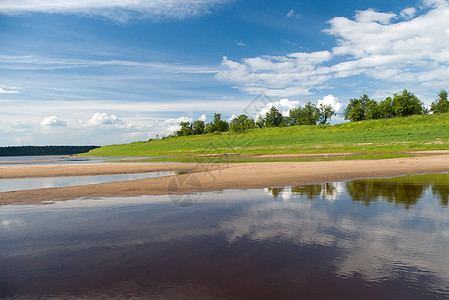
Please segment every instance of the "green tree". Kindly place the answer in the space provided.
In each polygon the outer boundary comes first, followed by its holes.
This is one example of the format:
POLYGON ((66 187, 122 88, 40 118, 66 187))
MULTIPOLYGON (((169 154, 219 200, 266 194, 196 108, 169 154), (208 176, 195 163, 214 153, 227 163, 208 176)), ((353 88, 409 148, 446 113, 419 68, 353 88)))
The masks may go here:
POLYGON ((370 120, 379 119, 380 117, 380 111, 379 104, 374 100, 369 100, 366 106, 365 116, 366 120, 370 120))
POLYGON ((210 123, 207 124, 206 127, 205 131, 208 133, 215 132, 224 132, 229 130, 229 123, 224 120, 221 119, 221 114, 217 113, 214 113, 214 120, 210 123))
POLYGON ((181 128, 176 133, 177 136, 183 136, 192 135, 193 133, 193 131, 192 126, 190 122, 181 122, 180 124, 181 128))
POLYGON ((390 97, 388 97, 384 100, 380 101, 379 106, 378 104, 379 116, 381 118, 391 118, 395 116, 392 104, 392 98, 390 97))
POLYGON ((336 113, 332 106, 330 105, 326 105, 320 104, 319 111, 319 124, 322 125, 328 124, 328 122, 332 117, 336 115, 336 113))
POLYGON ((319 121, 320 113, 320 112, 316 105, 309 102, 305 105, 304 109, 300 107, 292 109, 289 112, 288 123, 290 125, 315 125, 319 121))
POLYGON ((265 126, 268 127, 279 127, 284 125, 286 123, 285 122, 284 118, 279 110, 274 106, 272 106, 270 110, 266 115, 265 120, 265 126))
POLYGON ((441 90, 438 95, 439 97, 438 99, 431 103, 431 107, 430 110, 434 113, 445 113, 449 112, 449 108, 448 93, 446 90, 441 90))
POLYGON ((192 123, 192 130, 194 135, 199 135, 205 133, 205 125, 204 121, 200 120, 197 120, 192 123))
POLYGON ((261 116, 260 115, 257 119, 256 123, 255 121, 256 128, 264 128, 265 126, 265 118, 264 118, 261 116))
POLYGON ((423 104, 414 94, 409 92, 405 88, 403 93, 399 95, 400 94, 393 94, 392 106, 395 116, 406 116, 418 114, 423 114, 424 110, 423 104))
POLYGON ((377 103, 375 100, 371 100, 365 93, 358 99, 350 99, 350 101, 344 112, 345 120, 356 121, 360 121, 370 119, 374 119, 379 118, 379 111, 377 103))
POLYGON ((248 116, 244 114, 238 116, 231 120, 230 125, 230 130, 234 132, 243 132, 247 130, 248 129, 252 129, 256 127, 256 125, 253 119, 248 118, 248 116))

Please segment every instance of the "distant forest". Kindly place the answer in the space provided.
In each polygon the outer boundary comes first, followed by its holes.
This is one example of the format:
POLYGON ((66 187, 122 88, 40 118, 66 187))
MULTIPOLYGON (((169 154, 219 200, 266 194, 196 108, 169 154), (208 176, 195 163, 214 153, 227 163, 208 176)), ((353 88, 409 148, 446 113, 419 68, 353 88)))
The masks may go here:
POLYGON ((100 146, 8 146, 6 147, 0 147, 0 156, 26 156, 49 155, 69 155, 83 153, 87 152, 92 149, 98 148, 100 146))

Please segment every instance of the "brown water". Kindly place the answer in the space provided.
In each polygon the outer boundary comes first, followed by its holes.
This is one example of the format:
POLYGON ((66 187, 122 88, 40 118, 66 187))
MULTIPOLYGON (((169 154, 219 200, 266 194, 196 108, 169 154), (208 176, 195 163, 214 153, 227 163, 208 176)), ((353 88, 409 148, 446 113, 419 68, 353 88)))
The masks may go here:
POLYGON ((389 179, 363 180, 296 187, 258 190, 231 190, 201 194, 195 205, 181 208, 175 205, 165 196, 79 200, 68 201, 42 206, 0 206, 0 298, 100 298, 213 299, 432 299, 449 297, 449 212, 447 206, 449 183, 449 175, 424 175, 389 179))

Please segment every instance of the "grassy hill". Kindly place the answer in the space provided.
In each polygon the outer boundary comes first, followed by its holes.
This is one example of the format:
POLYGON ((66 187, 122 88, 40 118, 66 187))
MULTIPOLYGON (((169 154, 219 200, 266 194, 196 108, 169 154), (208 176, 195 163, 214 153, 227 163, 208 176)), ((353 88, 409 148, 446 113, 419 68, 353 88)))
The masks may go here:
POLYGON ((348 123, 333 125, 298 126, 275 128, 254 129, 240 134, 227 132, 202 135, 177 137, 118 145, 111 145, 91 150, 87 155, 98 156, 182 156, 218 154, 277 154, 300 153, 330 153, 353 152, 376 153, 387 153, 408 151, 449 149, 449 114, 438 114, 436 115, 424 115, 348 123))

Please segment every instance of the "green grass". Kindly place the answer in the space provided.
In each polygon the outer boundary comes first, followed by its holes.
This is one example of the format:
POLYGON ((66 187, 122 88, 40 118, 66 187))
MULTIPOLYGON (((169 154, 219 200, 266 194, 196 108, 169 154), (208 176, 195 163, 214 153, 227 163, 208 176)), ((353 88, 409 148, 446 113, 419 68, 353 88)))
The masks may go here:
POLYGON ((211 164, 218 163, 237 163, 260 162, 300 162, 323 161, 350 160, 363 160, 384 159, 408 157, 414 157, 417 155, 413 155, 404 153, 375 153, 377 154, 355 155, 327 157, 322 153, 321 156, 313 157, 305 157, 283 158, 275 157, 277 158, 258 158, 257 156, 241 157, 224 156, 216 157, 211 156, 207 157, 189 156, 167 156, 144 159, 138 162, 174 162, 197 163, 207 163, 211 164))
MULTIPOLYGON (((449 114, 415 116, 338 124, 334 125, 300 126, 277 128, 254 129, 242 134, 230 133, 221 133, 193 136, 178 137, 119 145, 112 145, 94 149, 83 155, 100 156, 171 156, 159 160, 183 161, 183 156, 206 154, 278 154, 301 153, 324 153, 361 152, 371 155, 392 155, 396 152, 449 149, 449 114)), ((193 161, 188 156, 184 161, 193 161)))

